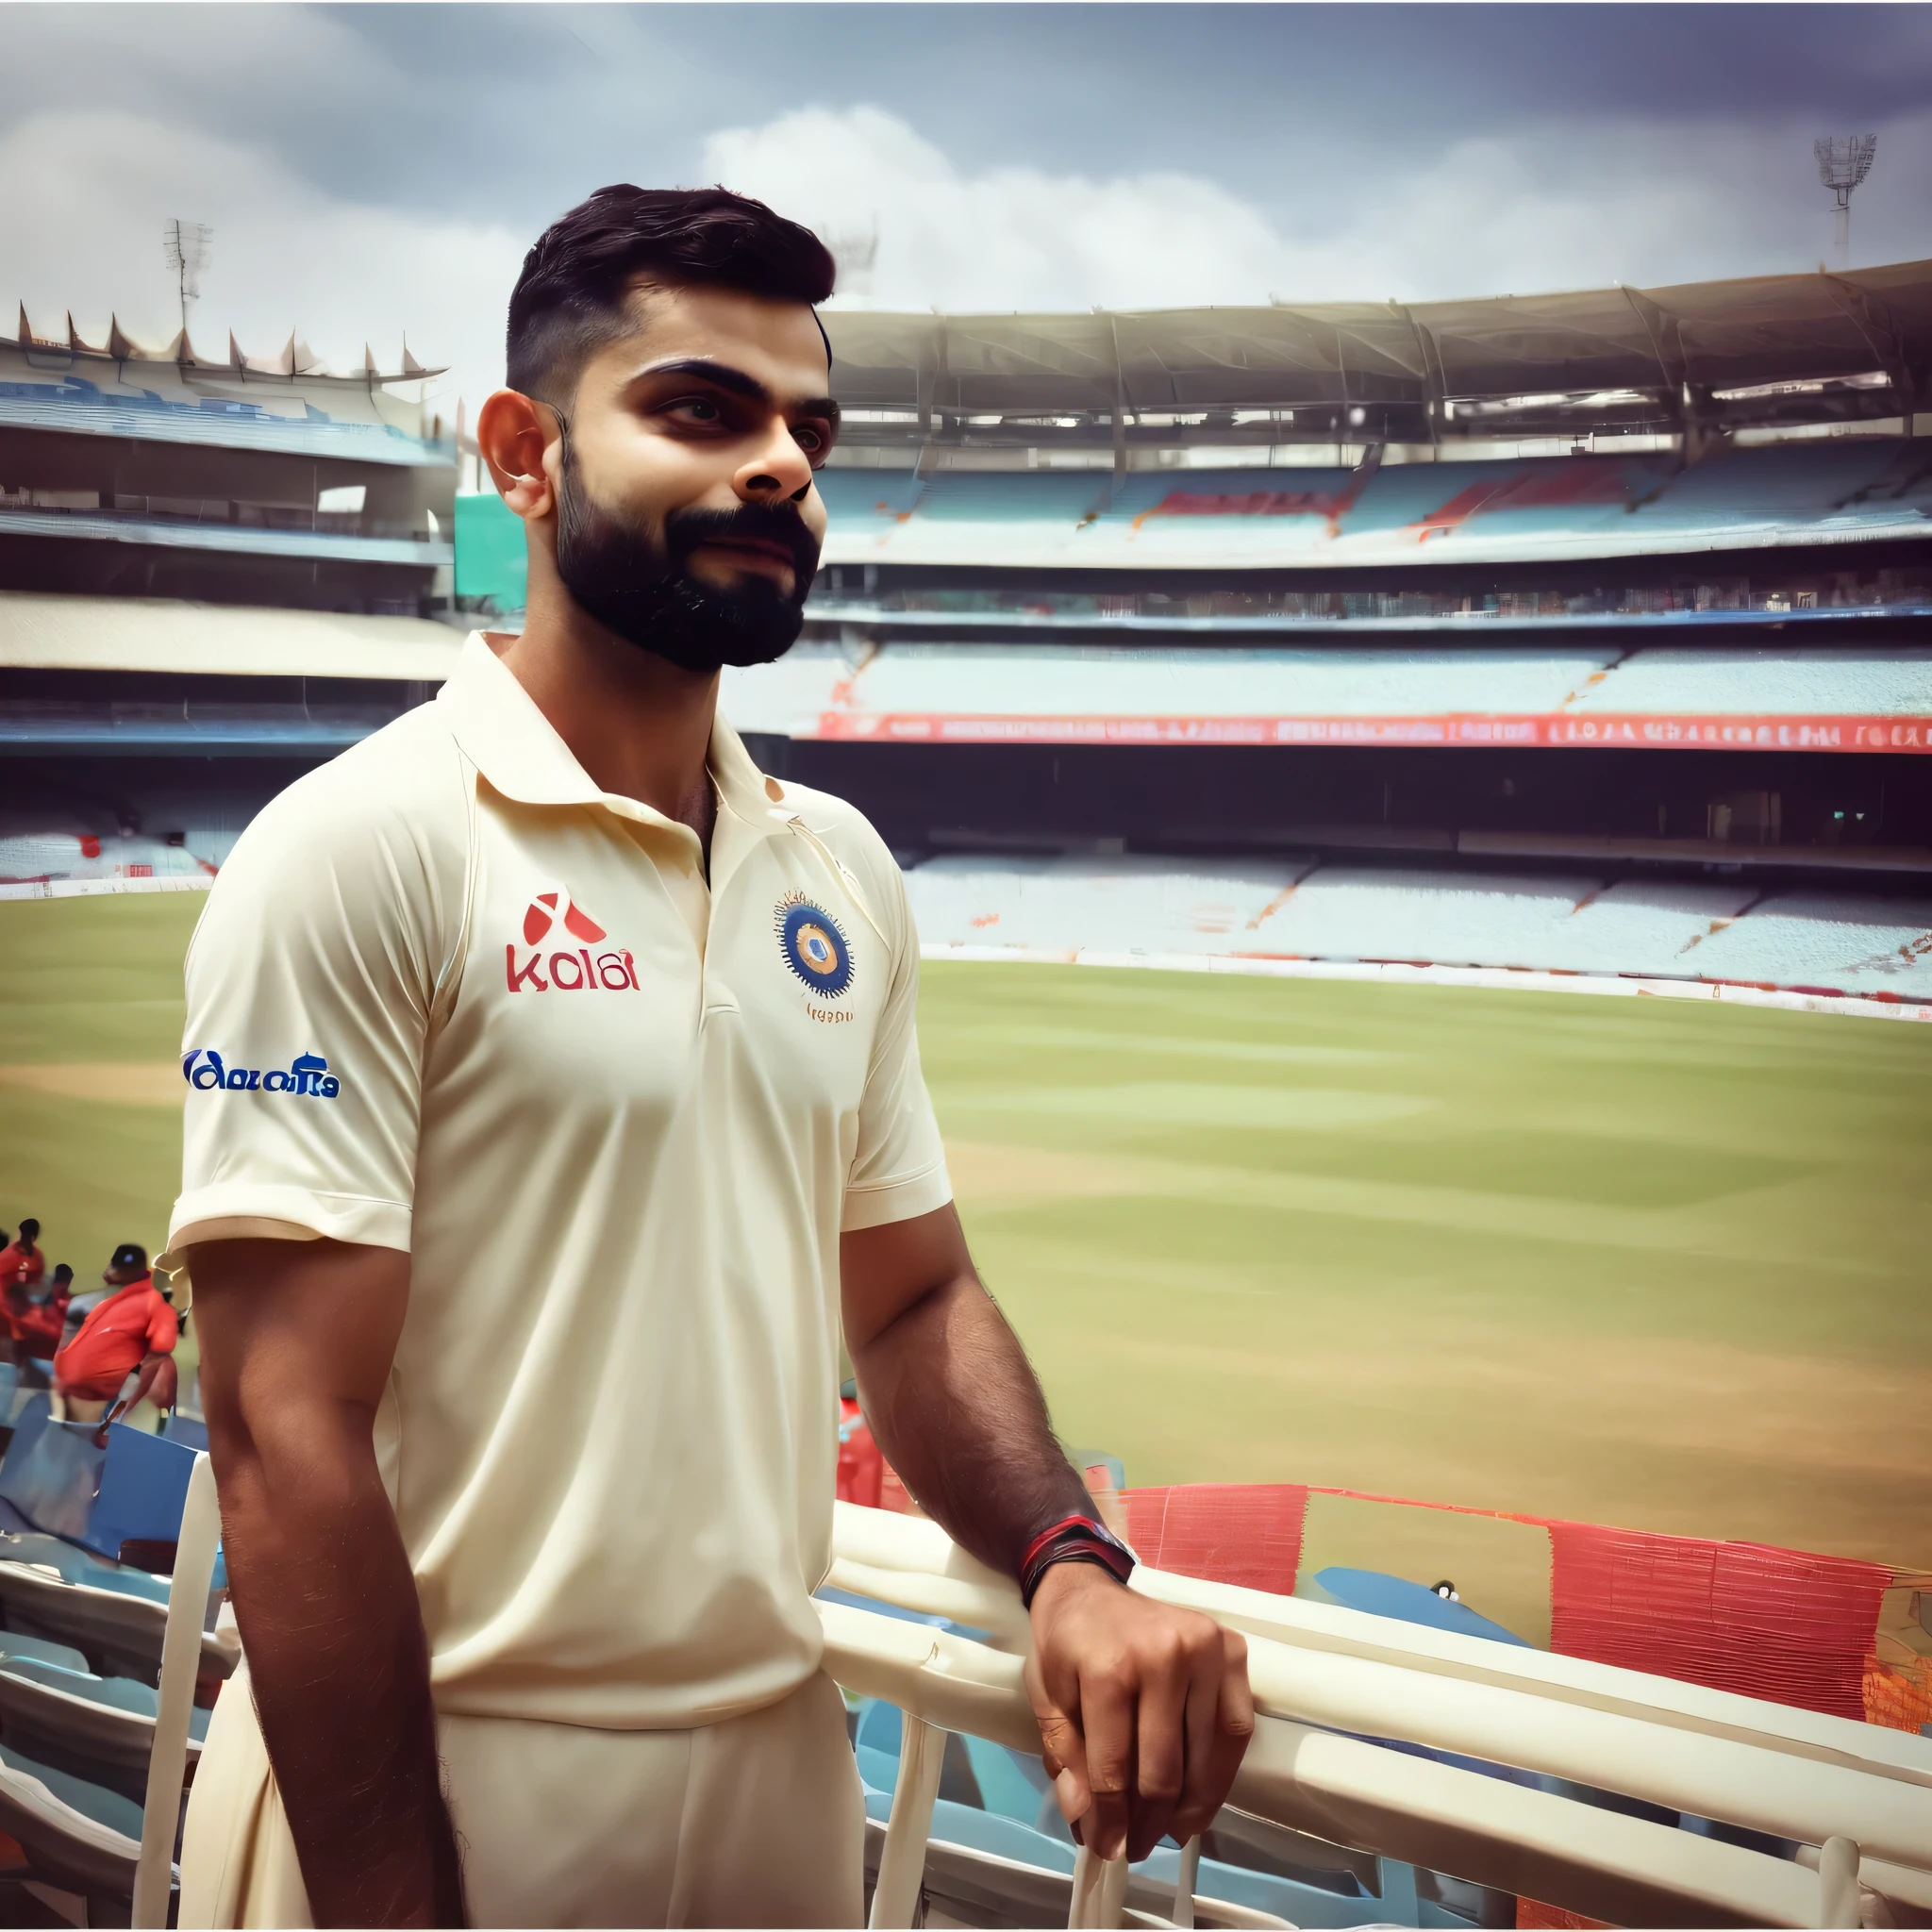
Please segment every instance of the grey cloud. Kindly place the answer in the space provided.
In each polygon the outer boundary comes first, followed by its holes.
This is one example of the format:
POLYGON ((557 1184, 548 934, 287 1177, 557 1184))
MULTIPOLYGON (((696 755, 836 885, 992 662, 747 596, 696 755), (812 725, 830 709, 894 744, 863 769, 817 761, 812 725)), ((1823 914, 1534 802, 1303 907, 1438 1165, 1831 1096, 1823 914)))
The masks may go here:
POLYGON ((1932 10, 1918 6, 14 6, 0 9, 0 115, 108 106, 188 122, 267 147, 291 171, 333 195, 529 226, 608 178, 682 178, 708 131, 767 121, 795 108, 878 105, 903 116, 969 170, 1013 162, 1099 178, 1160 171, 1208 176, 1291 224, 1317 199, 1347 220, 1357 189, 1465 138, 1641 123, 1657 130, 1876 125, 1932 104, 1932 10))

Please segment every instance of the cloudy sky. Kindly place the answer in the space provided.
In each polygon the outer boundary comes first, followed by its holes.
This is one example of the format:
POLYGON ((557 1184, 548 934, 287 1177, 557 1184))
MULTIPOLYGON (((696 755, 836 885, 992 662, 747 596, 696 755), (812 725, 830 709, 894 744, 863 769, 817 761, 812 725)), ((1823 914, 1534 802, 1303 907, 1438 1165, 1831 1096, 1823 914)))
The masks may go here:
POLYGON ((419 358, 453 364, 438 400, 479 399, 500 375, 501 317, 522 252, 547 220, 601 183, 724 184, 760 195, 840 242, 877 241, 865 299, 879 307, 1008 308, 1465 295, 1814 268, 1829 247, 1829 198, 1818 185, 1810 142, 1819 133, 1877 132, 1878 162, 1855 204, 1855 263, 1932 257, 1932 8, 1922 6, 1140 6, 34 5, 0 4, 0 302, 24 301, 39 334, 119 314, 131 334, 164 339, 176 321, 158 236, 170 215, 212 225, 215 256, 192 318, 198 341, 272 353, 295 327, 338 367, 358 361, 366 339, 390 364, 405 333, 419 358))

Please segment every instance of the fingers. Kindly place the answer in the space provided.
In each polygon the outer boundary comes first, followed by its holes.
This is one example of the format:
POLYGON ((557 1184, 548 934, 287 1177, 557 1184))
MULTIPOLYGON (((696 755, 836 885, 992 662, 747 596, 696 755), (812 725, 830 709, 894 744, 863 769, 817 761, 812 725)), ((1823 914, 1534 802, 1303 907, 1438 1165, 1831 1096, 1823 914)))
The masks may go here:
POLYGON ((1255 1706, 1248 1679, 1246 1642, 1241 1632, 1220 1629, 1219 1666, 1210 1684, 1202 1687, 1199 1699, 1203 1714, 1211 1720, 1195 1730, 1194 1694, 1190 1698, 1191 1747, 1187 1788, 1169 1827, 1182 1842, 1207 1828, 1226 1798, 1255 1729, 1255 1706), (1197 1754, 1191 1746, 1194 1736, 1203 1736, 1204 1747, 1197 1754))
POLYGON ((1058 1801, 1076 1838, 1105 1858, 1142 1859, 1167 1833, 1184 1842, 1208 1827, 1226 1797, 1256 1724, 1244 1639, 1201 1616, 1152 1604, 1114 1586, 1086 1588, 1084 1578, 1050 1605, 1035 1604, 1040 1638, 1026 1666, 1026 1682, 1058 1801))
POLYGON ((1146 1856, 1169 1828, 1171 1818, 1184 1791, 1189 1753, 1186 1722, 1192 1696, 1193 1656, 1180 1630, 1172 1630, 1143 1644, 1138 1674, 1137 1769, 1128 1857, 1135 1861, 1146 1856))
POLYGON ((1223 1684, 1225 1674, 1225 1653, 1222 1643, 1205 1645, 1194 1655, 1188 1683, 1185 1724, 1187 1774, 1184 1788, 1174 1809, 1169 1828, 1182 1844, 1205 1827, 1218 1807, 1211 1788, 1211 1772, 1221 1716, 1223 1684))
POLYGON ((1056 1800, 1077 1842, 1083 1842, 1082 1822, 1091 1808, 1091 1794, 1088 1780, 1086 1751, 1078 1724, 1046 1688, 1036 1652, 1028 1657, 1024 1678, 1041 1732, 1043 1762, 1054 1786, 1056 1800))
POLYGON ((1080 1720, 1086 1753, 1087 1781, 1092 1803, 1086 1840, 1103 1859, 1122 1857, 1126 1846, 1135 1787, 1136 1698, 1133 1686, 1117 1664, 1105 1664, 1091 1672, 1082 1671, 1080 1720))

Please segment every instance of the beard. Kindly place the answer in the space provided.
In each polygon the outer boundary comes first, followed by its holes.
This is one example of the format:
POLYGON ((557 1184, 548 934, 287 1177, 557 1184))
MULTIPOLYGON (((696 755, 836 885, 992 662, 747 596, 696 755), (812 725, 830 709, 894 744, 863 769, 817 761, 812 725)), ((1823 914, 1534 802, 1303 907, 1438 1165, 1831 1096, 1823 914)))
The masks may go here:
POLYGON ((795 642, 803 625, 804 605, 818 564, 820 546, 794 508, 745 503, 733 511, 689 508, 667 515, 660 537, 608 511, 585 490, 566 438, 560 464, 557 558, 559 576, 574 599, 609 630, 633 644, 697 675, 715 675, 722 666, 746 667, 774 661, 795 642), (753 571, 726 589, 693 578, 687 567, 693 549, 720 539, 778 542, 792 554, 793 591, 788 595, 773 581, 753 571))

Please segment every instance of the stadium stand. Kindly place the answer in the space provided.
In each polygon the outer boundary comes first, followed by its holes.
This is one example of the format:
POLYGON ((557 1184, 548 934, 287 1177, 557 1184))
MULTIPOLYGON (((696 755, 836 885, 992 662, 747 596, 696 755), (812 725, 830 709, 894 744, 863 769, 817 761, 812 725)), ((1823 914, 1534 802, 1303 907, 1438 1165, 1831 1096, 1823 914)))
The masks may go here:
POLYGON ((1773 891, 1728 879, 1607 879, 1570 874, 1456 874, 1441 869, 1318 866, 1313 858, 1184 866, 1152 858, 992 859, 941 856, 908 873, 908 896, 927 947, 1057 954, 1171 955, 1487 967, 1551 973, 1714 982, 1932 1002, 1932 893, 1912 900, 1773 891))
POLYGON ((1827 656, 1768 643, 1722 652, 1676 647, 1519 646, 1269 648, 1109 651, 1091 645, 991 643, 972 648, 924 641, 888 643, 867 656, 801 649, 777 665, 730 675, 727 703, 741 728, 803 738, 893 735, 966 740, 985 736, 1074 743, 1134 735, 1181 737, 1247 720, 1263 728, 1237 741, 1300 741, 1324 721, 1337 738, 1375 719, 1413 721, 1405 730, 1419 741, 1563 742, 1565 720, 1632 719, 1637 734, 1690 721, 1816 720, 1847 749, 1847 728, 1922 722, 1932 691, 1932 652, 1918 646, 1844 648, 1827 656))
POLYGON ((830 515, 843 526, 864 527, 870 518, 894 518, 911 513, 923 491, 923 480, 916 472, 885 469, 823 471, 819 483, 830 515))
POLYGON ((395 375, 332 375, 293 341, 277 358, 248 358, 231 341, 226 358, 201 356, 183 337, 163 350, 143 350, 113 325, 101 343, 37 339, 24 312, 15 342, 0 342, 0 587, 185 595, 232 602, 301 603, 417 614, 451 563, 455 447, 384 385, 431 375, 409 358, 395 375))
POLYGON ((447 671, 458 636, 429 617, 449 605, 456 443, 393 386, 431 374, 406 356, 399 371, 331 375, 295 340, 276 357, 207 356, 185 339, 147 351, 112 325, 98 340, 38 338, 23 314, 17 341, 0 342, 0 881, 112 882, 206 878, 257 808, 292 777, 427 695, 447 671))
POLYGON ((923 941, 928 945, 968 945, 1067 951, 1084 947, 1108 952, 1234 953, 1314 862, 1252 860, 1186 867, 1146 856, 1100 860, 936 858, 908 874, 908 892, 923 941))
POLYGON ((1792 447, 1733 449, 1682 474, 1665 458, 1586 454, 1481 462, 1431 460, 1363 469, 1190 469, 1160 474, 939 472, 924 481, 904 472, 895 497, 872 481, 894 473, 868 470, 862 489, 843 471, 828 498, 835 515, 826 561, 1008 565, 1018 545, 1068 568, 1160 564, 1193 569, 1294 563, 1400 565, 1516 560, 1524 556, 1611 558, 1649 553, 1811 545, 1921 533, 1932 486, 1932 465, 1905 439, 1871 436, 1792 447))
POLYGON ((1742 918, 1712 933, 1700 948, 1699 969, 1703 976, 1798 987, 1816 986, 1924 1000, 1932 999, 1932 900, 1876 899, 1813 891, 1770 894, 1742 918))
MULTIPOLYGON (((908 863, 932 942, 1131 953, 1241 951, 1912 990, 1922 970, 1859 967, 1914 945, 1932 853, 1932 656, 1919 640, 1932 605, 1932 469, 1915 404, 1932 375, 1931 264, 1860 274, 1472 303, 1012 318, 828 313, 845 437, 821 481, 832 525, 801 645, 781 663, 727 678, 724 707, 773 772, 854 797, 908 863), (1776 903, 1830 903, 1854 873, 1842 920, 1771 916, 1776 903), (1209 900, 1241 910, 1215 933, 1190 909, 1209 900)), ((421 369, 330 375, 295 341, 275 358, 33 337, 0 346, 0 890, 195 880, 279 785, 435 691, 458 641, 433 616, 491 622, 522 598, 521 529, 493 495, 449 497, 461 444, 396 391, 421 369), (349 543, 414 545, 411 564, 345 561, 349 543)))
POLYGON ((824 489, 833 523, 803 645, 784 665, 731 676, 724 704, 774 772, 855 797, 906 861, 924 939, 939 947, 1114 956, 1257 954, 1792 987, 1925 1000, 1920 954, 1932 861, 1932 665, 1921 626, 1932 605, 1932 459, 1923 435, 1932 264, 1863 273, 1476 302, 1045 317, 832 314, 835 375, 851 419, 824 489))
POLYGON ((861 501, 833 524, 826 562, 1001 567, 1019 559, 1075 570, 1158 565, 1190 570, 1319 564, 1376 567, 1806 547, 1855 539, 1912 538, 1924 529, 1924 475, 1907 442, 1865 437, 1862 449, 1740 449, 1711 462, 1711 475, 1673 475, 1662 459, 1593 455, 1481 462, 1385 463, 1374 472, 1228 470, 1127 475, 1115 491, 1106 474, 938 473, 888 517, 861 501), (1890 475, 1909 472, 1918 487, 1883 487, 1890 475))

